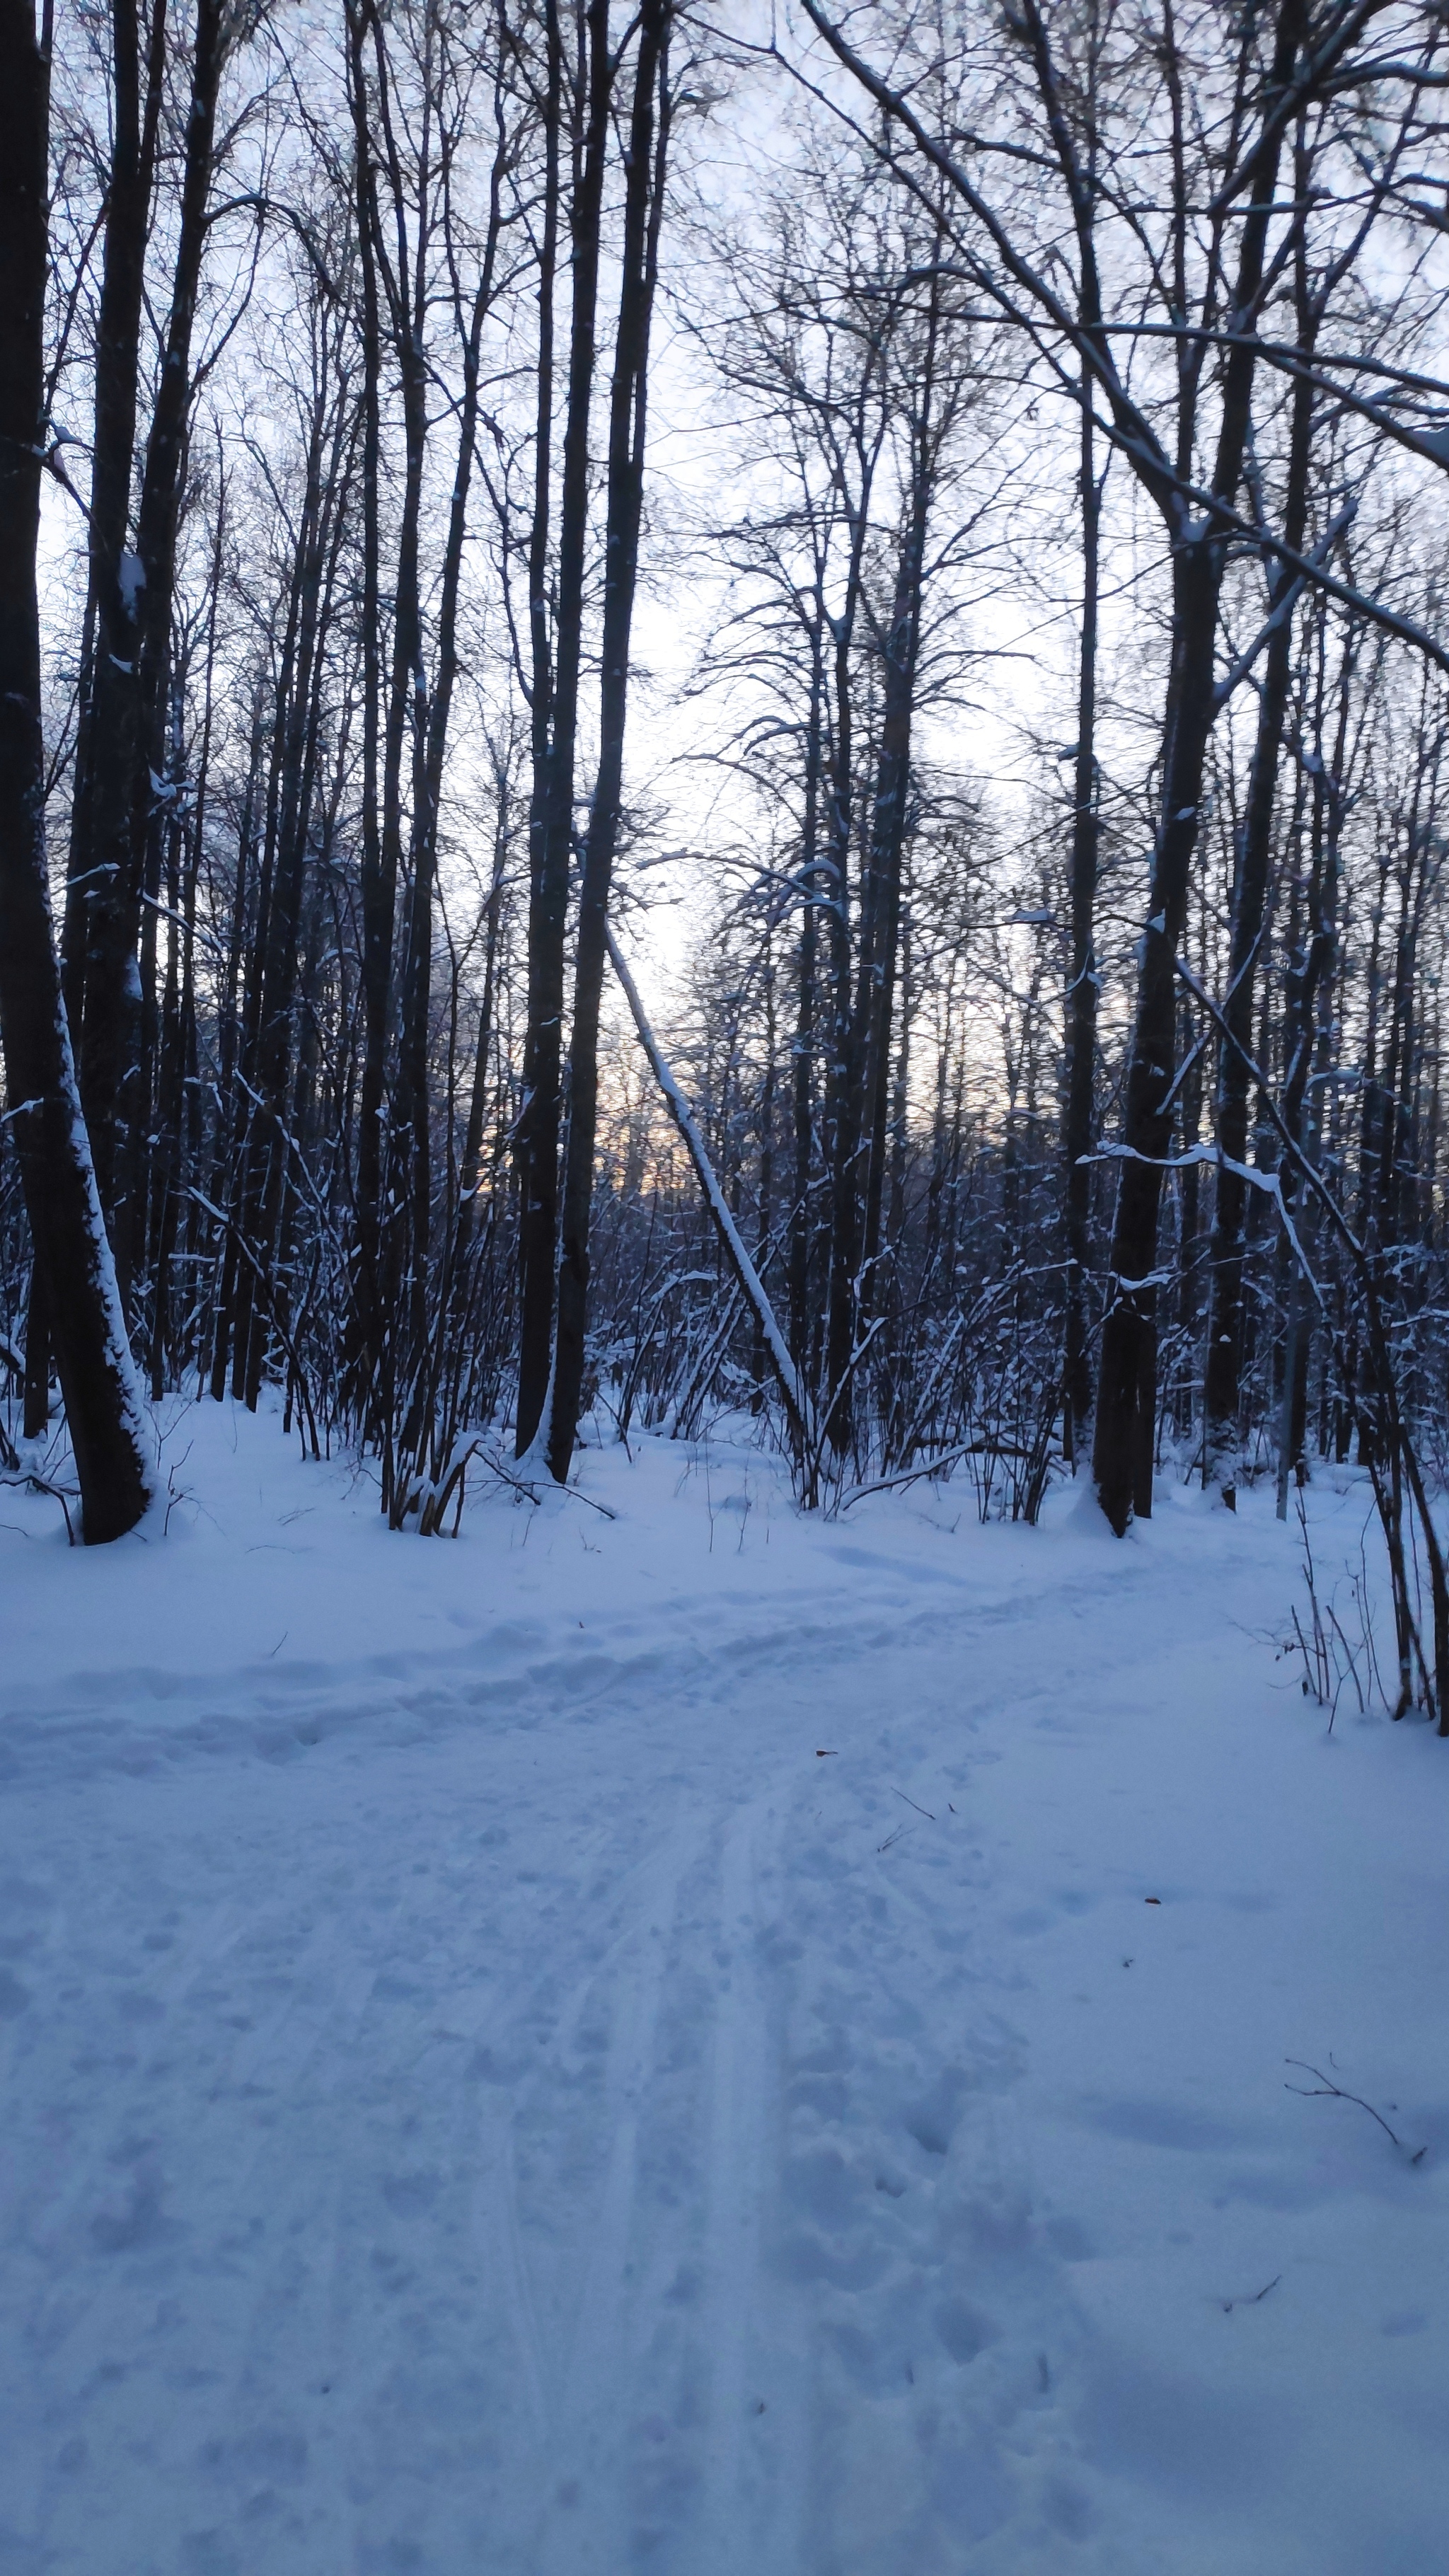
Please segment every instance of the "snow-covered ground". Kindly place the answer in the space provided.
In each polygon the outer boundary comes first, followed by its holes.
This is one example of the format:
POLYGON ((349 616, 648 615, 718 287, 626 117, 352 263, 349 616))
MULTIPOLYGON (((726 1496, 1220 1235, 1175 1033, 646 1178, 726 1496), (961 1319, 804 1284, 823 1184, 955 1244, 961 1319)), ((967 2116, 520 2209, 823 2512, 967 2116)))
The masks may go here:
MULTIPOLYGON (((797 1517, 769 1462, 721 1443, 590 1455, 577 1497, 531 1507, 478 1485, 456 1544, 388 1536, 360 1479, 299 1461, 277 1423, 207 1406, 177 1412, 165 1439, 171 1522, 106 1550, 68 1552, 52 1505, 5 1495, 0 1513, 0 2055, 4 2062, 0 2570, 23 2576, 1058 2576, 1436 2576, 1449 2547, 1449 1744, 1341 1709, 1333 1735, 1271 1650, 1297 1586, 1297 1542, 1254 1497, 1236 1522, 1180 1492, 1120 1546, 1059 1495, 1043 1530, 979 1529, 961 1496, 919 1487, 828 1521, 797 1517), (1382 2112, 1302 2093, 1305 2060, 1382 2112)), ((1331 1572, 1355 1551, 1365 1495, 1315 1495, 1318 1547, 1331 1572)))

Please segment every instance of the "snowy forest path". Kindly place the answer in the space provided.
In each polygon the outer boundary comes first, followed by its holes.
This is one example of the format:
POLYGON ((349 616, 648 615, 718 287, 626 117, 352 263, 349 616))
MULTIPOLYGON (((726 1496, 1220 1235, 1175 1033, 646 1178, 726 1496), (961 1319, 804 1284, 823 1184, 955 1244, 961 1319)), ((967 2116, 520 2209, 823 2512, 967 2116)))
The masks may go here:
MULTIPOLYGON (((751 1557, 746 1508, 666 1506, 678 1459, 660 1443, 663 1498, 619 1532, 499 1517, 481 1607, 466 1553, 366 1535, 295 1561, 260 1540, 245 1642, 223 1602, 132 1631, 69 1678, 36 1669, 5 1714, 0 2030, 11 2119, 1 2221, 12 2330, 3 2343, 0 2564, 70 2576, 857 2576, 1267 2576, 1231 2513, 1261 2511, 1262 2416, 1283 2365, 1271 2299, 1225 2351, 1223 2303, 1287 2268, 1326 2351, 1345 2226, 1368 2228, 1393 2357, 1412 2356, 1424 2213, 1444 2199, 1437 2167, 1400 2175, 1364 2122, 1305 2174, 1303 2110, 1282 2096, 1284 2042, 1366 2048, 1371 2012, 1315 2022, 1321 1993, 1355 1993, 1331 1887, 1276 1927, 1283 1850, 1245 1835, 1242 1788, 1273 1666, 1248 1627, 1281 1581, 1247 1531, 1226 1532, 1242 1623, 1221 1619, 1221 1575, 1189 1584, 1170 1528, 1122 1549, 1084 1529, 960 1538, 925 1511, 857 1530, 777 1514, 751 1557), (1154 2213, 1144 2256, 1127 2209, 1154 2213)), ((1353 2520, 1325 2483, 1324 2436, 1296 2434, 1272 2576, 1361 2576, 1353 2520)), ((1354 1797, 1316 1819, 1339 1886, 1358 1867, 1354 1797)), ((1449 2144, 1449 2107, 1420 2098, 1414 2132, 1449 2144)), ((1393 2475, 1415 2493, 1400 2389, 1393 2475)))

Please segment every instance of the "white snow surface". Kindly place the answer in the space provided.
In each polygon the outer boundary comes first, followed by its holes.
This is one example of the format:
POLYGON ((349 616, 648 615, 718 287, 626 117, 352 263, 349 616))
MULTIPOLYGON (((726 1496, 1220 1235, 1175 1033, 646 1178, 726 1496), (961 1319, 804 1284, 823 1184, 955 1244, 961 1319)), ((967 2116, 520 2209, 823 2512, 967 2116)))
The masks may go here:
MULTIPOLYGON (((51 1503, 4 1496, 0 1534, 1 2569, 9 2576, 1237 2576, 1429 2576, 1449 2563, 1449 1744, 1342 1706, 1332 1733, 1271 1651, 1298 1583, 1296 1542, 1255 1495, 1236 1520, 1178 1488, 1120 1545, 1064 1494, 1039 1530, 979 1527, 960 1489, 911 1488, 832 1520, 798 1516, 771 1462, 727 1441, 590 1451, 575 1496, 532 1508, 475 1479, 457 1543, 388 1535, 365 1477, 300 1461, 277 1420, 204 1404, 168 1416, 155 1513, 128 1541, 69 1552, 51 1503), (1288 2091, 1305 2059, 1382 2112, 1288 2091)), ((1314 1491, 1318 1549, 1330 1572, 1355 1553, 1366 1494, 1314 1491)))

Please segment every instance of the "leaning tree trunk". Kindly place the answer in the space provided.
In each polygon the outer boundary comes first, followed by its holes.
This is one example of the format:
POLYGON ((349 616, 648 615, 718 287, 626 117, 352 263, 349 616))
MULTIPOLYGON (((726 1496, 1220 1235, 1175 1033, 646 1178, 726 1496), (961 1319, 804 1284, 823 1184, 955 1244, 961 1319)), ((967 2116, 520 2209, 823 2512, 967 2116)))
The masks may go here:
POLYGON ((45 789, 36 554, 44 422, 43 325, 48 263, 48 62, 37 43, 30 0, 0 0, 0 1022, 6 1082, 33 1245, 48 1290, 49 1322, 81 1492, 83 1535, 89 1544, 116 1538, 135 1525, 149 1501, 137 1392, 79 1099, 50 916, 44 826, 45 789))

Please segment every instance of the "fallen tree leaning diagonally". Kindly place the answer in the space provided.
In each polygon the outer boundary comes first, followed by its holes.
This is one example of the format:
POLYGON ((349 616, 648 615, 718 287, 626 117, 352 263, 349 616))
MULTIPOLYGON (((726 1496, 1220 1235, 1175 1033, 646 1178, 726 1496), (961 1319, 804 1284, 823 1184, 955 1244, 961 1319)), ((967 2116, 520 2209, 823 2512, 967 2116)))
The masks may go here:
POLYGON ((694 1119, 659 1046, 611 926, 605 933, 610 960, 630 1008, 636 1030, 673 1122, 684 1143, 724 1249, 743 1294, 758 1321, 764 1345, 785 1406, 793 1434, 806 1460, 815 1461, 819 1451, 813 1404, 792 1359, 767 1294, 726 1203, 694 1119))

